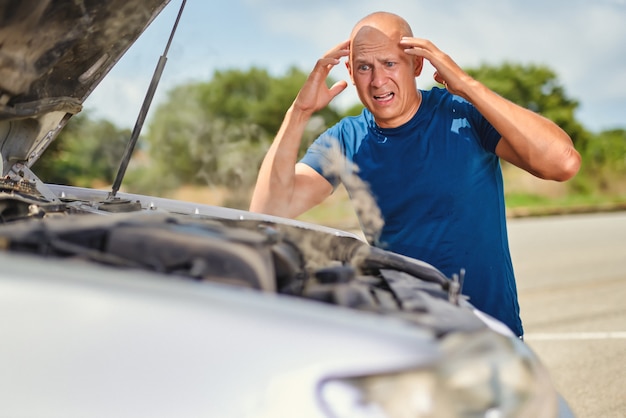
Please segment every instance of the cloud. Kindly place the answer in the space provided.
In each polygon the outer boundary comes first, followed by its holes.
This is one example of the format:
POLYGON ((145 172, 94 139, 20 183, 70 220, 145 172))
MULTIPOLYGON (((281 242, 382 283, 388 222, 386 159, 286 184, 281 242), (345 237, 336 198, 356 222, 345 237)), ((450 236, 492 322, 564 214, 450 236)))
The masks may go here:
MULTIPOLYGON (((626 0, 529 0, 522 2, 515 0, 476 0, 469 2, 454 0, 427 2, 408 0, 382 3, 375 0, 296 2, 285 0, 231 0, 218 8, 207 2, 188 2, 170 53, 170 57, 157 94, 178 83, 191 80, 209 79, 215 69, 261 67, 279 75, 294 65, 307 71, 323 53, 347 37, 358 19, 382 7, 405 17, 412 26, 416 36, 428 38, 464 67, 476 66, 482 63, 499 64, 506 60, 526 64, 545 64, 556 72, 568 95, 581 102, 581 110, 578 115, 585 126, 598 131, 606 126, 626 125, 626 55, 622 52, 626 41, 626 0)), ((177 11, 177 4, 171 4, 146 33, 149 41, 133 47, 131 57, 111 74, 116 76, 108 90, 122 91, 123 98, 116 98, 112 92, 95 92, 88 102, 95 107, 104 108, 110 103, 139 109, 144 93, 133 92, 132 87, 143 83, 147 86, 158 57, 161 52, 177 11)), ((431 85, 432 68, 428 67, 418 81, 421 86, 431 85)), ((339 103, 356 102, 356 94, 350 91, 337 98, 339 103)), ((335 79, 347 79, 347 72, 340 66, 330 74, 335 79)), ((99 112, 110 114, 108 109, 99 112)))

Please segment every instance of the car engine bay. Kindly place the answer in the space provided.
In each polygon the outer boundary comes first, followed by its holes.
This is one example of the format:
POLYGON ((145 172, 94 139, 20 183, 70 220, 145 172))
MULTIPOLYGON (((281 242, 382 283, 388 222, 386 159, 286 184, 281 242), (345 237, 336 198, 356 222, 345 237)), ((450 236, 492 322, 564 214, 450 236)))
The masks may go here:
MULTIPOLYGON (((224 219, 205 215, 183 215, 155 209, 142 209, 116 213, 100 209, 98 214, 85 212, 71 199, 50 201, 33 197, 32 190, 22 183, 6 180, 0 184, 0 246, 1 250, 105 265, 114 268, 147 270, 169 278, 218 283, 266 292, 292 296, 355 309, 394 315, 430 328, 440 335, 456 330, 471 330, 483 328, 485 323, 467 312, 468 303, 460 293, 459 277, 449 279, 435 268, 425 263, 374 247, 359 239, 296 226, 257 220, 224 219)), ((119 200, 122 207, 127 209, 129 201, 119 200)))

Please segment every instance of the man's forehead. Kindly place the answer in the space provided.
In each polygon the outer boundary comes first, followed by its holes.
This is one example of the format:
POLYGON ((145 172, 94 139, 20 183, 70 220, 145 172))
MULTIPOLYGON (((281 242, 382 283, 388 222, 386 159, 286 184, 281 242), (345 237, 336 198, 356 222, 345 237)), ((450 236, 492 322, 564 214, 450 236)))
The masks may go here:
POLYGON ((370 41, 383 42, 399 42, 403 35, 398 28, 388 28, 365 24, 358 27, 352 32, 351 39, 352 43, 359 42, 357 43, 362 43, 370 41))
POLYGON ((364 54, 380 51, 385 51, 389 54, 393 54, 402 50, 400 43, 402 36, 400 32, 396 30, 389 33, 384 32, 376 27, 368 26, 363 26, 357 31, 352 39, 351 46, 351 50, 355 57, 364 54))

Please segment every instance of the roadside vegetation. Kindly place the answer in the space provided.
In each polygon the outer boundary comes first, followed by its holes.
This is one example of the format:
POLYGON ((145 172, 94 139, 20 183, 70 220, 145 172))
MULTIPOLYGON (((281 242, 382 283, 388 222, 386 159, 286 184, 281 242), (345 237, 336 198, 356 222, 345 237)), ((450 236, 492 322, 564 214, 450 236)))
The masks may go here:
MULTIPOLYGON (((216 71, 210 80, 180 85, 169 91, 166 100, 152 110, 126 175, 122 190, 136 193, 153 194, 193 201, 246 209, 259 165, 285 113, 308 74, 294 67, 281 76, 274 76, 259 67, 246 70, 232 69, 216 71)), ((625 207, 626 200, 626 126, 600 132, 591 132, 575 118, 579 102, 568 95, 553 71, 545 66, 506 63, 499 65, 485 65, 467 71, 504 97, 553 120, 570 135, 583 158, 582 169, 575 178, 565 183, 557 183, 538 180, 519 169, 503 164, 508 209, 513 216, 517 213, 539 214, 544 211, 575 210, 590 206, 601 207, 625 207)), ((67 126, 34 167, 39 176, 49 182, 89 187, 110 187, 131 132, 105 120, 94 120, 87 112, 72 118, 67 126)), ((356 219, 344 190, 340 189, 326 203, 302 216, 304 220, 345 228, 356 226, 356 219)), ((331 106, 318 114, 310 123, 301 148, 301 153, 323 131, 344 116, 360 113, 361 105, 356 103, 351 109, 341 109, 331 106)))

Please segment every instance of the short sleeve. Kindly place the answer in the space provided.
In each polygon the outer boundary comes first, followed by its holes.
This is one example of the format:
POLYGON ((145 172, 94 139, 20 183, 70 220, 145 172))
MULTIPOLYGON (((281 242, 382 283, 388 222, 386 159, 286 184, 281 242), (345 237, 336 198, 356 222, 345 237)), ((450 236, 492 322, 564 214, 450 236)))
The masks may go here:
POLYGON ((496 147, 502 136, 472 104, 467 103, 472 122, 472 126, 474 126, 481 146, 486 150, 494 154, 496 147))
POLYGON ((308 165, 324 177, 335 189, 341 182, 340 170, 344 167, 339 168, 337 167, 341 160, 335 157, 341 150, 335 130, 331 128, 324 133, 313 142, 300 162, 308 165))

